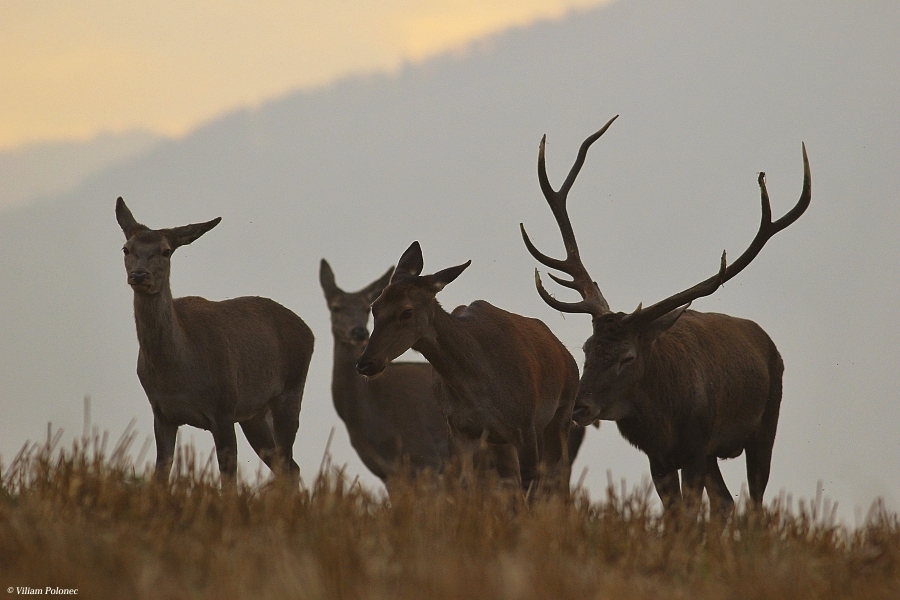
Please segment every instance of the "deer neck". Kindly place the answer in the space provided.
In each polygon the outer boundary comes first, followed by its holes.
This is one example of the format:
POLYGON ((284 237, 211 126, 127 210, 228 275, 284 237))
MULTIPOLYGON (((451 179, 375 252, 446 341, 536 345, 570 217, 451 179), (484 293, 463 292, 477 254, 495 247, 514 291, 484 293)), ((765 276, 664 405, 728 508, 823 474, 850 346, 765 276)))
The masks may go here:
POLYGON ((185 335, 176 315, 170 287, 166 285, 158 294, 145 294, 134 292, 134 312, 141 357, 147 366, 153 368, 166 368, 178 363, 185 358, 185 335))
POLYGON ((334 339, 334 355, 332 375, 332 394, 335 407, 340 417, 344 420, 351 418, 359 404, 366 380, 356 371, 356 362, 362 353, 363 348, 357 345, 347 343, 334 339))
POLYGON ((459 389, 464 388, 466 379, 472 375, 478 376, 483 369, 485 361, 481 360, 483 354, 475 339, 461 327, 454 317, 448 313, 435 301, 433 307, 430 330, 411 347, 422 354, 432 365, 435 370, 450 387, 459 389))

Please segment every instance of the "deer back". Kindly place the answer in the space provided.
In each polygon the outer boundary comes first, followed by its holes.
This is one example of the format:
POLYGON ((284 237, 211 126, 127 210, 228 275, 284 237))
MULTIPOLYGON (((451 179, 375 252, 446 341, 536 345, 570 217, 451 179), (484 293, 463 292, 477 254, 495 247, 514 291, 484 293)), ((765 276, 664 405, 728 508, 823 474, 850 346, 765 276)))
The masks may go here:
POLYGON ((455 309, 449 317, 461 334, 453 349, 453 366, 442 364, 440 357, 434 365, 441 378, 441 389, 452 405, 449 410, 454 410, 460 399, 465 398, 468 402, 490 400, 492 413, 498 421, 504 420, 510 425, 533 422, 538 430, 543 429, 560 407, 560 402, 572 404, 578 379, 578 370, 574 358, 543 322, 506 311, 480 300, 455 309))
POLYGON ((222 301, 211 301, 197 297, 185 297, 174 300, 175 314, 184 331, 187 344, 194 354, 194 360, 200 362, 213 373, 226 371, 239 388, 258 389, 265 386, 292 387, 297 384, 305 371, 305 363, 313 351, 314 339, 312 331, 296 314, 271 299, 253 296, 236 298, 222 301))

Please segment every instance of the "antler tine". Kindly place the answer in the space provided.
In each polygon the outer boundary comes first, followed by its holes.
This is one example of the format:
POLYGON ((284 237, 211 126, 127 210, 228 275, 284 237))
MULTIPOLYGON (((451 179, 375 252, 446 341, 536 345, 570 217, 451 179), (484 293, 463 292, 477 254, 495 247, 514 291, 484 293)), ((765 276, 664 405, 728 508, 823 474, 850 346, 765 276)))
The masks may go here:
POLYGON ((548 305, 563 312, 584 312, 595 316, 610 312, 609 306, 596 283, 592 280, 581 260, 573 229, 566 208, 567 195, 583 165, 590 146, 603 135, 618 115, 604 125, 601 129, 584 140, 567 177, 558 191, 553 189, 546 172, 545 157, 546 134, 541 140, 538 161, 538 176, 541 189, 558 225, 566 251, 566 258, 562 260, 552 258, 537 250, 526 233, 524 225, 520 223, 520 228, 525 245, 534 258, 546 266, 569 275, 573 279, 565 280, 551 274, 551 278, 559 284, 579 292, 584 300, 576 303, 569 303, 556 300, 544 289, 537 273, 535 282, 539 294, 548 305))
POLYGON ((726 265, 725 254, 723 251, 719 273, 692 287, 642 310, 637 310, 628 317, 651 321, 698 298, 712 294, 723 284, 741 272, 759 253, 770 238, 796 221, 807 209, 811 200, 811 175, 805 143, 802 148, 804 168, 804 179, 801 195, 796 205, 781 218, 773 222, 771 218, 772 212, 765 181, 765 172, 760 172, 758 178, 761 196, 761 219, 758 232, 745 251, 730 265, 726 265))
MULTIPOLYGON (((556 299, 543 287, 538 269, 535 269, 535 282, 536 288, 541 298, 552 308, 561 312, 570 313, 581 313, 590 314, 594 316, 605 312, 609 312, 608 308, 603 312, 598 311, 598 305, 596 301, 590 297, 578 302, 564 302, 556 299)), ((564 282, 551 275, 551 277, 567 286, 577 290, 579 289, 568 282, 564 282)))
POLYGON ((804 177, 803 186, 800 198, 795 206, 783 216, 774 222, 771 221, 771 208, 765 180, 765 172, 760 172, 758 178, 761 193, 762 213, 759 231, 745 252, 729 266, 722 283, 736 275, 754 259, 768 240, 770 238, 796 221, 807 209, 811 200, 811 180, 810 169, 806 150, 804 142, 802 149, 804 168, 804 177))
MULTIPOLYGON (((588 150, 593 143, 603 135, 619 115, 617 115, 612 118, 599 130, 584 140, 581 146, 571 169, 566 179, 560 188, 558 193, 564 197, 563 204, 570 188, 571 188, 585 161, 588 150)), ((546 173, 544 157, 544 150, 546 135, 544 135, 540 146, 539 157, 539 176, 542 180, 542 190, 544 186, 545 181, 547 188, 552 189, 549 184, 546 173)))

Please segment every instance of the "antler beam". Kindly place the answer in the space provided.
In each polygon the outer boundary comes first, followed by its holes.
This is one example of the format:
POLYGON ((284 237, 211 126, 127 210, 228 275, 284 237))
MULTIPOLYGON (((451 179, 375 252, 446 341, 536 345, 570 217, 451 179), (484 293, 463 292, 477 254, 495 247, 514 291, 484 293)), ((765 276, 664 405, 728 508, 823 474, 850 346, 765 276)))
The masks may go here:
POLYGON ((811 200, 811 179, 809 163, 804 143, 802 149, 804 168, 804 180, 800 198, 795 206, 781 218, 773 222, 771 219, 772 213, 765 181, 765 172, 760 172, 758 179, 761 195, 761 220, 758 232, 748 247, 733 264, 726 266, 725 254, 723 251, 719 273, 694 286, 667 298, 643 310, 639 307, 629 318, 649 322, 675 309, 686 305, 698 298, 712 294, 724 283, 738 274, 756 257, 770 238, 796 221, 807 209, 811 200))
POLYGON ((596 283, 592 279, 581 261, 577 244, 566 206, 568 193, 583 165, 589 148, 598 139, 602 136, 619 115, 616 115, 598 131, 584 140, 568 175, 558 191, 553 189, 546 172, 545 157, 546 134, 541 140, 538 161, 538 176, 541 189, 549 205, 557 223, 566 249, 566 258, 562 260, 552 258, 537 250, 525 231, 524 225, 520 223, 520 228, 524 243, 532 256, 545 266, 562 272, 570 276, 572 280, 565 280, 550 273, 551 278, 562 286, 578 291, 582 297, 581 302, 565 302, 557 300, 544 289, 538 271, 535 271, 535 285, 540 296, 551 307, 562 312, 575 313, 586 313, 596 316, 611 312, 609 306, 596 283))

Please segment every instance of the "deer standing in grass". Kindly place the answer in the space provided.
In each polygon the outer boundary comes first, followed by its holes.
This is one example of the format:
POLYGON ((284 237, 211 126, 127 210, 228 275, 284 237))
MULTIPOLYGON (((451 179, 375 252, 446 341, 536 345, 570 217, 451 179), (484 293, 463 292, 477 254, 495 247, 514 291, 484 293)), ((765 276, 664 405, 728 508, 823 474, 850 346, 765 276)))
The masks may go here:
POLYGON ((332 269, 323 258, 320 264, 320 281, 331 316, 331 326, 334 339, 334 357, 332 375, 332 395, 336 411, 346 425, 352 445, 368 469, 383 481, 408 468, 411 476, 427 468, 436 473, 441 471, 449 455, 449 429, 432 391, 433 368, 427 362, 392 362, 378 378, 368 379, 356 372, 356 364, 369 338, 368 323, 372 303, 387 285, 393 271, 393 267, 380 278, 357 292, 345 292, 337 286, 332 269))
POLYGON ((557 282, 580 293, 582 301, 573 303, 559 301, 546 292, 536 271, 536 289, 547 304, 562 312, 591 314, 594 332, 584 344, 585 362, 573 413, 576 423, 586 424, 598 419, 615 421, 624 438, 648 455, 653 483, 668 510, 682 501, 682 486, 693 504, 705 489, 712 505, 727 514, 734 503, 716 461, 745 453, 750 497, 760 505, 768 480, 782 394, 783 361, 770 337, 754 322, 725 315, 687 310, 692 300, 709 295, 746 267, 758 254, 768 239, 797 220, 811 203, 811 179, 805 144, 803 148, 804 180, 800 200, 786 215, 772 223, 764 172, 758 175, 763 210, 759 231, 745 252, 732 264, 727 266, 723 252, 719 273, 646 309, 640 306, 630 314, 612 312, 600 290, 583 265, 566 208, 567 195, 584 162, 589 147, 606 131, 616 117, 583 142, 576 160, 560 190, 553 190, 547 177, 544 158, 545 138, 541 141, 538 162, 539 184, 558 224, 566 250, 565 260, 554 259, 537 251, 521 225, 521 232, 528 251, 544 265, 567 274, 571 280, 550 275, 557 282))
POLYGON ((543 472, 554 482, 568 481, 568 462, 564 460, 567 451, 574 399, 578 381, 577 365, 569 352, 541 321, 513 314, 480 300, 447 313, 436 300, 436 294, 459 276, 472 261, 425 276, 421 275, 423 260, 419 242, 414 242, 402 255, 388 285, 372 305, 374 328, 365 350, 356 363, 358 372, 371 378, 383 372, 389 362, 410 348, 417 350, 430 362, 438 376, 434 381, 435 396, 450 426, 454 450, 463 453, 481 440, 514 448, 518 467, 513 475, 527 491, 543 472))
POLYGON ((134 309, 139 347, 137 374, 152 406, 157 453, 155 477, 166 480, 171 469, 178 427, 185 424, 212 432, 221 475, 233 478, 237 467, 237 446, 235 423, 240 423, 247 440, 265 464, 276 472, 285 471, 298 478, 299 468, 291 455, 299 422, 302 395, 315 340, 309 327, 294 313, 266 297, 242 297, 216 302, 192 296, 173 299, 170 287, 170 257, 177 248, 189 244, 217 225, 221 219, 156 231, 137 222, 121 197, 116 202, 116 218, 127 239, 123 248, 128 283, 134 291, 134 309))

